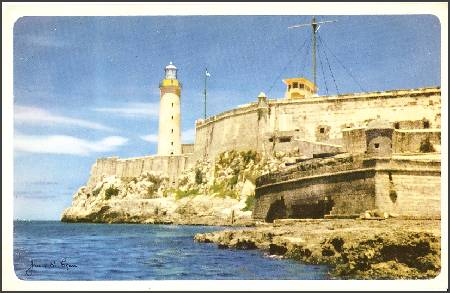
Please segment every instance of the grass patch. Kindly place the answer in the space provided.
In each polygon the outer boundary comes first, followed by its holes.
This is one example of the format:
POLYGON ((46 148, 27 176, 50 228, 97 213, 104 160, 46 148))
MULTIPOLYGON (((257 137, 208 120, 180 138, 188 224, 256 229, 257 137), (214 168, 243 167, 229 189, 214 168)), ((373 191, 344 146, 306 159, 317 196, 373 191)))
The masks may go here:
POLYGON ((237 198, 238 195, 237 194, 233 189, 229 187, 226 181, 225 181, 218 183, 219 182, 214 182, 214 183, 211 187, 210 192, 214 193, 216 196, 224 198, 225 197, 237 198))
POLYGON ((197 188, 193 189, 187 190, 186 191, 180 190, 178 189, 173 192, 175 192, 175 196, 176 200, 178 200, 185 197, 194 196, 199 194, 199 189, 197 188))

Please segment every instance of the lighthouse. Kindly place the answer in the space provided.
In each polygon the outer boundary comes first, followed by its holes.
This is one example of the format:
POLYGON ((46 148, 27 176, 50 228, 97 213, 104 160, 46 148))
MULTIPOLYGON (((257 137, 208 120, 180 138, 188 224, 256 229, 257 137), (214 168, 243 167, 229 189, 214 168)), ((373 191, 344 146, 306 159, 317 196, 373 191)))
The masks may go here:
POLYGON ((160 84, 160 101, 159 124, 158 149, 158 155, 178 155, 182 153, 181 142, 180 119, 180 104, 181 84, 177 79, 177 68, 171 63, 165 67, 165 75, 160 84))

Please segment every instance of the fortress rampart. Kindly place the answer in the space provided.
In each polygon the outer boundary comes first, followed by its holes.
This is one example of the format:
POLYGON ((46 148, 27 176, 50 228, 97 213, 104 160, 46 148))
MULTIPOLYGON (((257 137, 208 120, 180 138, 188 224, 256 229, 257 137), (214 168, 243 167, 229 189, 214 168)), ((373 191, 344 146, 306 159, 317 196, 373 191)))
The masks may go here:
POLYGON ((416 156, 397 156, 393 158, 368 158, 362 155, 349 155, 339 158, 319 159, 300 163, 282 172, 266 175, 258 178, 256 185, 256 200, 253 217, 260 220, 270 221, 277 218, 336 217, 357 216, 367 210, 377 209, 406 217, 417 217, 436 218, 440 217, 440 160, 439 155, 426 157, 416 156))
MULTIPOLYGON (((336 96, 315 97, 291 100, 292 99, 270 100, 260 96, 257 101, 196 122, 195 144, 191 145, 182 145, 182 155, 150 156, 126 159, 120 159, 116 157, 98 159, 92 168, 89 184, 93 184, 103 176, 135 177, 149 171, 168 177, 173 184, 177 184, 177 179, 181 172, 200 159, 214 160, 219 153, 232 150, 254 150, 270 156, 276 151, 287 151, 296 149, 299 156, 313 157, 313 153, 337 153, 346 151, 352 153, 364 153, 367 147, 365 129, 371 120, 382 119, 389 121, 395 129, 392 140, 394 153, 418 152, 424 139, 428 138, 432 145, 440 145, 440 127, 441 91, 438 87, 407 90, 348 94, 336 96)), ((361 188, 376 177, 373 170, 361 177, 361 188)), ((328 180, 324 174, 322 180, 328 180)), ((353 181, 355 188, 359 185, 353 181)))
POLYGON ((181 173, 186 167, 188 163, 189 156, 185 154, 184 155, 168 156, 149 156, 126 159, 120 159, 117 157, 101 158, 97 159, 95 164, 92 166, 88 186, 95 185, 104 176, 110 176, 114 175, 120 177, 138 177, 145 173, 150 173, 157 174, 161 176, 168 177, 171 183, 175 185, 178 181, 178 178, 181 173))
POLYGON ((389 121, 393 124, 398 123, 400 129, 423 128, 440 128, 441 88, 422 88, 420 89, 365 93, 348 94, 337 96, 317 97, 295 100, 267 100, 265 104, 255 102, 211 117, 205 120, 198 120, 196 124, 196 137, 193 156, 194 161, 205 157, 213 158, 221 152, 233 149, 254 149, 259 151, 266 152, 265 144, 272 133, 287 131, 296 131, 296 139, 342 145, 343 141, 343 131, 351 128, 366 127, 368 122, 378 118, 389 121))

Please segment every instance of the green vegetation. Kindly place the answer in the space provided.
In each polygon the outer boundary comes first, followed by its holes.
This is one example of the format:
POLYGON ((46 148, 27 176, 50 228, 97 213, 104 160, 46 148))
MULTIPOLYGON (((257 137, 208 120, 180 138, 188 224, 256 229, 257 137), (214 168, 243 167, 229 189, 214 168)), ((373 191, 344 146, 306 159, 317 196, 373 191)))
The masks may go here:
POLYGON ((185 197, 198 195, 199 193, 199 189, 197 188, 193 189, 190 189, 185 191, 177 189, 176 191, 175 189, 175 198, 178 200, 185 197))
POLYGON ((158 189, 156 185, 151 185, 146 188, 146 197, 144 198, 150 199, 148 198, 153 198, 155 193, 158 189))
POLYGON ((237 184, 239 176, 237 175, 239 174, 235 174, 230 180, 229 182, 230 188, 235 188, 233 187, 237 184))
POLYGON ((179 181, 179 183, 178 181, 179 186, 183 186, 187 184, 189 180, 189 178, 187 177, 182 177, 179 181))
POLYGON ((211 186, 210 191, 211 192, 215 194, 216 196, 224 198, 225 197, 237 198, 239 196, 238 195, 229 185, 226 181, 219 182, 215 181, 214 180, 214 184, 211 186))
POLYGON ((260 161, 260 157, 258 153, 256 151, 250 150, 249 151, 240 153, 243 158, 245 165, 246 165, 250 163, 250 161, 255 161, 253 162, 257 163, 260 161))
POLYGON ((195 180, 196 184, 200 185, 201 183, 202 185, 203 179, 203 175, 200 169, 196 169, 195 172, 195 180))
POLYGON ((154 174, 147 174, 143 177, 148 181, 149 181, 153 183, 157 186, 159 187, 160 183, 161 184, 163 180, 161 177, 153 175, 154 174))
POLYGON ((93 190, 92 193, 93 196, 97 197, 101 190, 103 186, 103 185, 98 188, 93 190))
POLYGON ((254 206, 255 202, 255 197, 253 196, 248 196, 245 202, 246 204, 246 205, 243 209, 243 211, 253 211, 254 206))
POLYGON ((110 187, 105 190, 105 197, 108 201, 112 196, 117 196, 119 192, 119 189, 113 186, 110 187))

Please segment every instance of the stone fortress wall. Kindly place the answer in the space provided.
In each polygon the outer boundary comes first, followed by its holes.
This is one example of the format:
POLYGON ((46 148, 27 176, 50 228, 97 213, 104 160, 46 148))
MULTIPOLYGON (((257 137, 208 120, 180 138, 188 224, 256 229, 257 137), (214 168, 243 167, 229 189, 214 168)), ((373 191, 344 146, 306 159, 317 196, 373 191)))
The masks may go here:
POLYGON ((422 88, 424 89, 404 90, 356 94, 326 97, 316 97, 298 100, 268 100, 264 106, 257 102, 210 117, 204 121, 199 119, 196 124, 196 136, 194 148, 193 161, 206 157, 213 158, 221 152, 233 149, 240 150, 253 149, 264 152, 269 152, 273 143, 280 145, 286 144, 292 149, 299 141, 328 143, 330 146, 343 144, 343 131, 354 128, 364 128, 369 121, 379 118, 399 124, 399 129, 423 128, 424 121, 428 128, 440 129, 441 92, 439 88, 422 88), (278 137, 272 136, 279 133, 278 137))
MULTIPOLYGON (((254 150, 270 155, 275 151, 297 150, 299 156, 311 158, 316 154, 345 152, 362 153, 366 150, 365 128, 369 122, 378 118, 389 121, 395 129, 393 137, 393 152, 417 152, 423 140, 428 138, 436 147, 440 147, 440 135, 441 91, 439 87, 416 89, 316 97, 294 100, 289 99, 271 100, 260 96, 257 101, 196 122, 196 135, 194 145, 182 145, 182 154, 169 156, 150 156, 126 159, 120 159, 116 157, 98 159, 92 168, 89 184, 93 184, 103 176, 136 177, 146 172, 155 173, 169 177, 172 183, 176 184, 179 174, 198 160, 205 159, 212 161, 222 152, 232 150, 254 150)), ((360 194, 356 192, 352 201, 356 203, 358 197, 365 201, 369 196, 374 207, 376 202, 381 202, 381 197, 376 198, 374 190, 385 178, 382 172, 375 172, 371 169, 357 175, 353 186, 361 191, 367 187, 369 191, 360 194), (362 182, 371 182, 369 185, 362 182)), ((319 180, 337 180, 338 179, 307 179, 326 190, 326 183, 319 180)), ((420 177, 418 182, 422 179, 435 183, 436 179, 433 174, 431 178, 420 177)), ((400 177, 391 174, 393 182, 400 177)))
POLYGON ((440 158, 436 156, 422 158, 419 156, 413 157, 397 155, 392 158, 367 158, 363 155, 346 154, 342 156, 324 159, 315 159, 300 163, 282 172, 262 176, 257 179, 256 200, 253 217, 258 220, 269 221, 279 218, 301 218, 310 217, 314 218, 333 217, 354 217, 366 211, 375 209, 392 214, 396 214, 407 217, 440 218, 440 158))
POLYGON ((118 177, 138 177, 141 175, 146 173, 155 174, 168 177, 170 182, 175 185, 178 181, 178 178, 181 174, 188 164, 189 158, 189 154, 181 154, 183 155, 161 156, 148 156, 125 159, 120 159, 117 157, 98 158, 92 168, 87 186, 92 186, 101 181, 102 177, 112 176, 114 175, 118 177))

